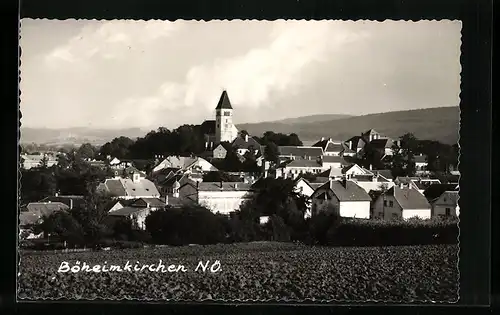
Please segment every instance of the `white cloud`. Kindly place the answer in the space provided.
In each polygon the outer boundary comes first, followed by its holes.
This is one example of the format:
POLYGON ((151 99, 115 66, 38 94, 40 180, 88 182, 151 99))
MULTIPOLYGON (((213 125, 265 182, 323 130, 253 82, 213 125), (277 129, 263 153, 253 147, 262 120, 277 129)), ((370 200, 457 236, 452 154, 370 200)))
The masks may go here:
POLYGON ((129 46, 138 49, 160 38, 169 36, 180 27, 182 23, 177 22, 151 21, 114 20, 112 21, 89 21, 76 36, 72 37, 67 43, 54 49, 47 55, 45 60, 49 66, 59 67, 66 63, 70 63, 74 66, 78 66, 77 62, 84 62, 96 56, 108 59, 113 59, 124 57, 123 51, 125 47, 129 46))
MULTIPOLYGON (((291 90, 296 84, 305 84, 302 79, 302 73, 311 63, 325 61, 329 59, 336 49, 352 41, 362 38, 365 34, 349 31, 347 27, 327 21, 297 21, 289 22, 281 21, 274 23, 269 42, 266 48, 253 49, 242 55, 227 59, 219 59, 193 66, 188 72, 183 82, 165 82, 158 90, 157 94, 153 98, 157 99, 160 105, 157 110, 174 109, 187 106, 209 110, 213 109, 222 89, 227 89, 232 102, 238 107, 257 108, 270 104, 270 94, 283 93, 291 90)), ((152 99, 150 95, 143 98, 127 99, 124 103, 131 104, 143 108, 152 99)), ((154 121, 157 116, 151 113, 150 118, 154 121)), ((129 115, 125 111, 122 115, 129 115)))

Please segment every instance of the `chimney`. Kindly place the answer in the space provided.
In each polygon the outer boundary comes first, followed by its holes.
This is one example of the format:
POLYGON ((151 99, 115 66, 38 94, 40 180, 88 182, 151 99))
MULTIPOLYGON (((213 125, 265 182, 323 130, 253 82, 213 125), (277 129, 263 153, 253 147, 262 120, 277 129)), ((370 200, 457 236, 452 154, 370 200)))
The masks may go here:
POLYGON ((73 199, 70 199, 69 202, 70 202, 69 209, 72 210, 73 208, 73 199))
POLYGON ((404 183, 401 182, 399 185, 400 189, 403 189, 404 187, 404 183))
POLYGON ((168 205, 168 195, 166 195, 165 198, 165 204, 168 205))
POLYGON ((349 149, 352 150, 352 141, 349 141, 349 149))
POLYGON ((371 172, 372 168, 372 164, 369 165, 369 169, 371 172))
POLYGON ((321 137, 321 141, 324 141, 324 137, 321 137))
POLYGON ((332 189, 333 189, 333 180, 330 176, 329 181, 329 188, 332 189))
POLYGON ((248 142, 248 134, 245 134, 245 142, 248 142))
POLYGON ((55 194, 55 197, 58 197, 59 195, 59 193, 57 191, 55 194))
POLYGON ((235 190, 236 189, 238 188, 238 184, 236 182, 234 185, 235 190))
POLYGON ((205 148, 207 151, 209 144, 208 142, 205 142, 205 148))

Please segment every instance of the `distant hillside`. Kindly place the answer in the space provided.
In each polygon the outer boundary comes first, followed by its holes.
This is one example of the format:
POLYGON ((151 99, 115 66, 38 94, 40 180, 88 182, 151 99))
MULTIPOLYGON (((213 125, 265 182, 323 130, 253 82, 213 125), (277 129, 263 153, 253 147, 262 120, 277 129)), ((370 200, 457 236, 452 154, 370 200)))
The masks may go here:
MULTIPOLYGON (((269 122, 246 124, 241 124, 237 126, 239 130, 246 130, 251 134, 260 136, 265 132, 270 130, 275 132, 286 133, 296 133, 305 142, 309 143, 322 137, 329 137, 340 140, 346 140, 353 136, 359 135, 360 133, 369 129, 374 129, 384 135, 391 137, 396 138, 408 132, 412 133, 419 139, 437 140, 446 143, 452 144, 458 142, 459 128, 459 106, 455 107, 445 107, 391 112, 343 118, 309 122, 286 123, 280 122, 269 122)), ((298 117, 295 121, 301 121, 298 117)))
POLYGON ((95 145, 101 145, 111 140, 116 137, 123 136, 132 138, 141 137, 148 133, 138 128, 132 128, 115 130, 80 128, 52 129, 44 128, 37 128, 21 127, 21 143, 33 143, 51 145, 60 145, 73 144, 78 145, 84 143, 91 143, 95 145))
POLYGON ((287 124, 308 123, 319 122, 336 120, 341 119, 349 118, 355 116, 349 115, 333 114, 329 114, 321 115, 323 114, 318 114, 316 115, 304 116, 300 117, 283 119, 284 120, 270 121, 268 122, 273 123, 280 123, 287 124))

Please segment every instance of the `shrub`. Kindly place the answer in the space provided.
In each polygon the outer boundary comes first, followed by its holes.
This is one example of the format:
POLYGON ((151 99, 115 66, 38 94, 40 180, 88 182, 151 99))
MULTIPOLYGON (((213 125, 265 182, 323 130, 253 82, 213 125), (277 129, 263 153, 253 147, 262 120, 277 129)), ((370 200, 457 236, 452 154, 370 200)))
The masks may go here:
POLYGON ((275 241, 290 241, 290 234, 289 227, 287 226, 282 218, 276 215, 272 215, 269 219, 269 221, 264 225, 263 230, 264 236, 266 240, 275 241))

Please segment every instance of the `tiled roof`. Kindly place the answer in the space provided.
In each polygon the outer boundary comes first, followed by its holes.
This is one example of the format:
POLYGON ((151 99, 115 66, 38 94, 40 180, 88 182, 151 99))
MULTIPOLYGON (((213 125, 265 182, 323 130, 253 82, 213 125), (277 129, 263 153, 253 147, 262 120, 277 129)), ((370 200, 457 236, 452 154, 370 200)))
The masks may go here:
POLYGON ((442 195, 445 199, 446 201, 442 200, 448 204, 450 204, 446 202, 449 200, 452 204, 458 205, 459 193, 458 191, 445 191, 442 195))
POLYGON ((75 195, 61 195, 57 196, 50 196, 43 199, 39 202, 47 202, 49 201, 53 203, 55 202, 59 202, 64 204, 70 207, 71 203, 72 203, 73 208, 76 208, 81 206, 85 203, 84 198, 83 196, 75 195))
POLYGON ((41 218, 38 214, 30 212, 20 212, 19 215, 19 224, 20 226, 33 225, 37 223, 41 218))
POLYGON ((225 89, 222 93, 218 103, 216 109, 233 109, 230 101, 226 90, 225 89))
POLYGON ((149 204, 150 207, 161 207, 165 206, 165 202, 164 202, 158 198, 141 198, 137 200, 131 205, 135 205, 138 201, 142 201, 148 204, 149 204))
POLYGON ((373 170, 369 171, 376 175, 380 175, 389 180, 392 180, 393 178, 391 170, 373 170))
POLYGON ((342 163, 343 159, 342 157, 338 156, 323 156, 323 162, 328 163, 342 163))
POLYGON ((452 184, 433 184, 428 187, 423 193, 425 197, 426 197, 428 201, 432 201, 438 198, 446 191, 458 191, 457 186, 458 185, 452 184))
POLYGON ((387 139, 375 139, 370 142, 370 144, 373 148, 380 149, 391 148, 393 144, 393 142, 391 139, 385 138, 387 139))
POLYGON ((319 174, 318 173, 318 177, 324 178, 337 177, 342 175, 342 169, 338 168, 330 168, 326 170, 319 174))
POLYGON ((321 186, 321 188, 330 189, 339 200, 340 201, 371 201, 371 198, 366 191, 355 183, 349 180, 345 180, 345 188, 342 180, 331 180, 321 186))
POLYGON ((132 214, 140 213, 140 212, 148 210, 148 208, 129 207, 124 207, 108 213, 109 216, 128 216, 132 214))
POLYGON ((61 202, 31 202, 33 203, 29 203, 26 207, 27 211, 41 216, 48 216, 55 212, 56 211, 62 211, 69 210, 69 207, 65 204, 61 202))
POLYGON ((314 160, 292 160, 285 163, 285 166, 291 168, 297 168, 301 167, 308 168, 315 168, 322 167, 322 164, 317 161, 318 160, 312 159, 314 160))
POLYGON ((401 189, 401 188, 397 186, 392 186, 386 193, 393 195, 399 204, 404 210, 409 209, 430 209, 430 205, 425 196, 415 189, 405 188, 401 189))
POLYGON ((323 151, 322 148, 318 147, 295 146, 294 146, 279 146, 278 149, 280 155, 283 156, 310 157, 315 158, 323 155, 323 151))
POLYGON ((160 195, 154 183, 149 180, 145 179, 141 179, 137 182, 133 182, 133 180, 128 178, 116 178, 112 179, 106 179, 104 185, 111 196, 119 197, 132 196, 130 197, 153 196, 158 196, 160 195))
POLYGON ((232 147, 240 149, 248 149, 252 147, 256 150, 261 150, 260 145, 253 137, 249 136, 248 137, 248 141, 249 142, 245 141, 245 136, 243 135, 238 135, 232 143, 232 147))
POLYGON ((201 191, 247 191, 251 190, 252 185, 248 183, 238 182, 200 182, 198 186, 198 190, 201 191))
POLYGON ((325 152, 342 152, 344 148, 340 142, 337 143, 333 142, 329 142, 326 148, 325 152))
POLYGON ((374 135, 380 135, 380 133, 379 133, 373 129, 370 129, 362 133, 363 136, 374 135))
POLYGON ((230 151, 232 148, 232 144, 228 142, 222 142, 216 147, 220 146, 226 150, 226 151, 230 151))

